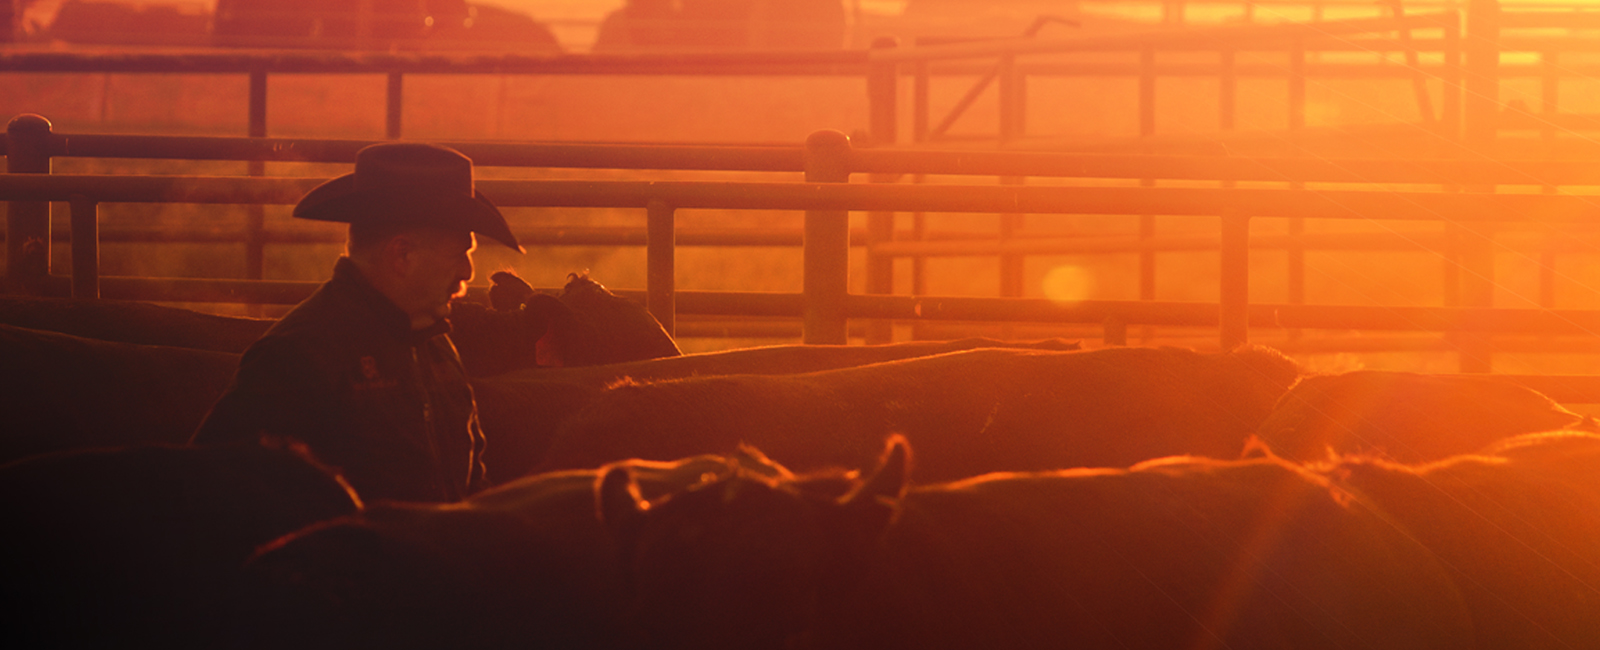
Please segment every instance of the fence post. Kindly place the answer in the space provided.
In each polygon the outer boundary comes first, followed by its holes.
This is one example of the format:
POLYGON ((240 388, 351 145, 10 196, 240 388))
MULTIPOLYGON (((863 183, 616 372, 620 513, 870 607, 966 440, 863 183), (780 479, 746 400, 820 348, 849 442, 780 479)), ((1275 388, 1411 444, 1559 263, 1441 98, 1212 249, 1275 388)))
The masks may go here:
POLYGON ((670 336, 675 335, 675 209, 661 200, 651 200, 647 206, 647 277, 646 281, 647 307, 670 336))
MULTIPOLYGON (((245 259, 245 275, 247 279, 258 280, 264 278, 265 218, 265 206, 251 203, 247 208, 245 235, 246 254, 245 259)), ((264 138, 267 134, 267 73, 263 70, 256 70, 249 73, 249 113, 248 136, 254 138, 264 138)), ((254 177, 265 176, 265 162, 258 159, 247 162, 247 175, 254 177)), ((259 315, 260 309, 259 305, 250 305, 251 315, 259 315)))
POLYGON ((89 197, 73 196, 70 202, 70 245, 72 270, 71 285, 71 297, 78 299, 99 299, 98 270, 99 257, 98 242, 98 203, 89 197))
POLYGON ((1145 136, 1153 135, 1155 130, 1156 114, 1155 100, 1156 86, 1155 51, 1153 47, 1145 47, 1140 51, 1139 72, 1139 91, 1138 103, 1140 135, 1145 136))
MULTIPOLYGON (((1139 132, 1142 137, 1153 136, 1155 129, 1155 96, 1156 86, 1155 51, 1153 47, 1145 47, 1140 51, 1139 72, 1139 132)), ((1156 262, 1155 250, 1147 245, 1141 248, 1139 255, 1139 282, 1140 300, 1155 300, 1156 262)), ((1148 245, 1156 236, 1156 216, 1147 214, 1139 216, 1139 240, 1148 245)), ((1141 330, 1141 338, 1147 342, 1154 337, 1154 328, 1146 324, 1141 330)), ((1155 187, 1155 178, 1142 178, 1139 187, 1155 187)))
POLYGON ((1559 64, 1559 51, 1549 50, 1541 53, 1541 101, 1540 105, 1541 123, 1540 135, 1546 147, 1553 147, 1557 132, 1555 125, 1558 115, 1559 88, 1562 70, 1559 64))
MULTIPOLYGON (((51 207, 48 201, 10 201, 7 214, 7 289, 37 295, 46 293, 51 259, 51 207)), ((51 173, 51 122, 38 114, 21 114, 8 123, 7 172, 12 173, 51 173)))
POLYGON ((1022 94, 1020 88, 1020 76, 1017 71, 1015 55, 1007 53, 1000 58, 998 66, 997 87, 999 118, 999 141, 1003 145, 1021 137, 1023 132, 1022 103, 1022 94))
POLYGON ((1306 89, 1306 52, 1304 39, 1297 39, 1293 41, 1290 52, 1288 87, 1288 126, 1294 146, 1298 150, 1301 145, 1298 138, 1305 125, 1306 89))
POLYGON ((929 121, 930 117, 929 94, 930 74, 928 60, 919 60, 913 66, 913 142, 926 142, 929 138, 929 121))
MULTIPOLYGON (((999 255, 1000 295, 1004 297, 1022 297, 1025 293, 1025 255, 1012 253, 999 255)), ((1000 213, 998 241, 1005 242, 1020 238, 1024 226, 1025 218, 1023 214, 1017 213, 1000 213)), ((1001 186, 1019 186, 1025 183, 1025 177, 1017 176, 1005 176, 998 179, 1001 186)))
MULTIPOLYGON (((897 102, 898 96, 897 83, 898 71, 896 61, 873 63, 868 72, 867 80, 870 112, 869 119, 869 132, 872 138, 872 144, 876 146, 895 144, 897 137, 897 102)), ((874 50, 886 51, 897 48, 899 44, 898 38, 891 36, 884 36, 874 39, 870 47, 874 50)))
POLYGON ((1462 110, 1462 56, 1461 27, 1456 21, 1445 23, 1443 30, 1444 48, 1444 65, 1441 81, 1441 113, 1439 127, 1450 145, 1456 145, 1461 136, 1462 110))
MULTIPOLYGON (((1465 76, 1464 125, 1466 144, 1473 149, 1494 144, 1499 108, 1498 85, 1499 44, 1498 46, 1500 9, 1497 0, 1471 0, 1466 22, 1465 55, 1465 76)), ((1480 150, 1473 153, 1488 153, 1480 150)))
POLYGON ((1109 316, 1103 322, 1103 341, 1106 345, 1117 346, 1127 346, 1127 326, 1125 322, 1116 316, 1109 316))
POLYGON ((1221 219, 1221 258, 1220 343, 1223 350, 1228 351, 1246 343, 1248 339, 1248 327, 1249 233, 1249 217, 1237 214, 1224 214, 1221 219))
POLYGON ((1237 97, 1237 71, 1235 50, 1219 50, 1219 62, 1221 71, 1219 75, 1219 129, 1225 132, 1233 131, 1236 127, 1237 97))
MULTIPOLYGON (((807 210, 805 217, 803 248, 803 285, 804 299, 803 342, 807 344, 848 344, 848 337, 845 301, 848 289, 849 222, 847 210, 807 210)), ((805 181, 811 183, 834 182, 849 182, 851 146, 848 136, 836 130, 821 130, 811 134, 805 142, 805 181)))
POLYGON ((398 71, 392 71, 387 74, 386 105, 386 122, 385 135, 386 139, 394 140, 399 139, 401 135, 403 96, 403 80, 402 73, 398 71))
MULTIPOLYGON (((868 84, 872 110, 869 135, 871 146, 894 146, 897 141, 896 117, 897 113, 897 64, 892 62, 874 64, 869 74, 868 84)), ((865 272, 866 294, 886 295, 893 293, 894 258, 874 253, 873 243, 892 241, 895 221, 895 212, 870 212, 867 216, 867 252, 865 272)), ((869 321, 866 331, 866 342, 870 344, 890 342, 893 337, 891 323, 883 320, 869 321)), ((875 39, 871 47, 876 50, 888 50, 898 46, 898 39, 888 36, 875 39)), ((870 180, 875 183, 895 182, 894 175, 873 175, 870 180)))
MULTIPOLYGON (((1464 105, 1464 139, 1467 150, 1474 157, 1492 155, 1497 135, 1500 103, 1498 70, 1499 58, 1500 7, 1497 0, 1471 0, 1467 17, 1465 100, 1464 105)), ((1493 224, 1470 224, 1461 230, 1465 240, 1459 253, 1462 264, 1459 293, 1465 307, 1492 308, 1494 289, 1493 224)), ((1492 371, 1492 342, 1488 333, 1466 332, 1459 335, 1459 363, 1462 372, 1485 373, 1492 371)), ((1494 192, 1493 186, 1467 187, 1471 191, 1494 192)))

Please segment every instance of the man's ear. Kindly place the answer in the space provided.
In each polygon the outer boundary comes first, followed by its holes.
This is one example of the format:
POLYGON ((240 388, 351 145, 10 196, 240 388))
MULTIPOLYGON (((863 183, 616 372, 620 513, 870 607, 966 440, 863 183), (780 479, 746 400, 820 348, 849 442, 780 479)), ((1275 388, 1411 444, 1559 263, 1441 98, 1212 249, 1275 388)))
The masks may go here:
POLYGON ((383 262, 390 271, 402 276, 407 275, 421 246, 421 242, 412 234, 403 232, 395 235, 387 240, 383 246, 383 262))

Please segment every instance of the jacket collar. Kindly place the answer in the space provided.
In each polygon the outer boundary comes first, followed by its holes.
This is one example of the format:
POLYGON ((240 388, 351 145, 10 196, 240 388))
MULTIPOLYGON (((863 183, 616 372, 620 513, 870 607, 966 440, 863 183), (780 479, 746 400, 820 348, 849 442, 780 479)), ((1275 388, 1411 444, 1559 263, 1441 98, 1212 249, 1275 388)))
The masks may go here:
POLYGON ((367 310, 391 333, 414 344, 419 344, 442 334, 451 333, 451 323, 446 319, 440 319, 428 327, 421 329, 412 329, 410 316, 372 285, 350 258, 341 256, 336 263, 332 279, 327 284, 337 289, 367 310))

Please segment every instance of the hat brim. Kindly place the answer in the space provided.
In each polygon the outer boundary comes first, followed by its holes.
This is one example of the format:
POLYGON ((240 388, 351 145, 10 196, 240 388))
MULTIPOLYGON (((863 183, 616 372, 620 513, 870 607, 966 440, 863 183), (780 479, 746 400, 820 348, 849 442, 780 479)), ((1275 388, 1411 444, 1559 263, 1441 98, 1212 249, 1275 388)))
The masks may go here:
POLYGON ((348 223, 366 222, 376 220, 402 225, 467 230, 495 240, 521 253, 526 253, 516 239, 502 213, 480 192, 474 191, 473 196, 434 192, 411 192, 377 189, 360 190, 355 187, 354 174, 346 174, 323 183, 309 191, 294 208, 293 217, 302 219, 348 223))

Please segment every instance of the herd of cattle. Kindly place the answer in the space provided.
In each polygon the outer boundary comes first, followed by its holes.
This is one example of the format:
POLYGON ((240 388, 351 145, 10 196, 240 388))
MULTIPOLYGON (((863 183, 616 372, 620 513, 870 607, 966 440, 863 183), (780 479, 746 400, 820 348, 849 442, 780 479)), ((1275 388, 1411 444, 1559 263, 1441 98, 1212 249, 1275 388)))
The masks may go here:
POLYGON ((578 276, 559 297, 540 295, 510 274, 497 274, 489 305, 458 304, 453 336, 474 382, 494 487, 459 504, 369 503, 290 438, 244 447, 191 447, 183 444, 230 380, 237 357, 271 322, 218 317, 144 303, 0 298, 0 486, 12 549, 1 562, 12 638, 31 646, 129 645, 260 648, 1129 648, 1600 648, 1600 433, 1595 423, 1529 390, 1497 380, 1370 371, 1307 377, 1293 361, 1265 347, 1210 354, 1171 348, 1078 349, 1076 343, 975 340, 871 346, 780 346, 684 356, 647 313, 578 276))

